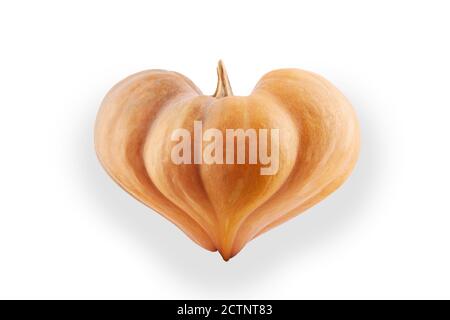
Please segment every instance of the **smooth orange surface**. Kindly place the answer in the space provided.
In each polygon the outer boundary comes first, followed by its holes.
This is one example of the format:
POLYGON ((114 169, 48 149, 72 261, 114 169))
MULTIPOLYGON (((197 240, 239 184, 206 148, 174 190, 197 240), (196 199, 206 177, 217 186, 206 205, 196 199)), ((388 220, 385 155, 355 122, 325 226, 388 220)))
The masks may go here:
POLYGON ((284 69, 271 71, 262 78, 248 97, 233 96, 224 70, 219 64, 219 84, 215 96, 206 96, 187 78, 175 72, 159 70, 149 70, 130 76, 113 87, 105 98, 98 114, 95 131, 95 146, 100 161, 111 177, 130 194, 174 223, 199 245, 211 251, 218 250, 225 260, 237 254, 248 241, 295 216, 317 203, 339 187, 349 175, 356 162, 359 149, 359 129, 355 113, 346 98, 328 81, 315 74, 297 69, 284 69), (280 128, 280 146, 279 169, 275 175, 260 175, 260 164, 223 165, 193 164, 176 165, 170 160, 171 150, 176 143, 170 140, 170 136, 174 129, 183 128, 192 131, 194 120, 203 121, 204 130, 215 127, 224 133, 227 128, 280 128))

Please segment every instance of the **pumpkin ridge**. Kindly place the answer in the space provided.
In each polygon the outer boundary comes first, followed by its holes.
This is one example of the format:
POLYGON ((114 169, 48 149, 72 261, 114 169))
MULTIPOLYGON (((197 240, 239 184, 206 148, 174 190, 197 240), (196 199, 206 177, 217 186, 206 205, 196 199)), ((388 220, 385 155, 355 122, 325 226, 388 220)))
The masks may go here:
MULTIPOLYGON (((331 181, 321 189, 306 199, 305 202, 287 212, 273 221, 265 225, 252 239, 253 239, 272 229, 277 227, 287 221, 296 217, 312 207, 342 186, 348 177, 350 176, 351 172, 345 172, 345 173, 335 179, 336 180, 331 181)), ((357 157, 353 157, 348 161, 353 162, 353 167, 356 163, 357 157)))
MULTIPOLYGON (((152 182, 152 183, 161 195, 176 207, 198 224, 203 229, 217 249, 216 239, 214 227, 215 225, 215 215, 210 215, 206 216, 202 215, 202 211, 198 211, 192 203, 183 199, 171 199, 170 193, 175 192, 172 190, 176 184, 170 183, 167 185, 170 194, 166 194, 165 191, 161 190, 159 184, 152 179, 144 153, 145 145, 151 135, 151 131, 154 126, 158 125, 158 117, 161 117, 163 112, 168 112, 171 110, 165 110, 174 106, 190 108, 190 103, 194 103, 194 99, 202 99, 203 96, 193 95, 182 95, 184 96, 174 97, 163 106, 161 108, 147 132, 147 136, 143 143, 141 155, 144 165, 146 174, 152 182), (182 201, 179 203, 176 201, 182 201)), ((210 205, 211 204, 204 190, 202 190, 204 195, 208 200, 210 205)), ((196 164, 193 170, 198 171, 196 164)), ((198 180, 201 181, 200 175, 198 175, 198 180)), ((206 108, 203 105, 202 109, 206 108)), ((174 191, 177 193, 181 191, 174 191)), ((160 122, 163 121, 164 117, 160 122)), ((211 103, 210 101, 207 105, 211 103)), ((183 119, 182 123, 184 123, 183 119)))
MULTIPOLYGON (((95 146, 97 157, 107 173, 120 187, 133 197, 174 224, 190 238, 203 247, 212 251, 216 249, 213 241, 206 231, 193 219, 161 193, 148 176, 146 171, 139 170, 139 163, 142 163, 142 155, 135 153, 130 163, 130 150, 125 151, 122 161, 128 162, 129 170, 124 176, 115 170, 116 164, 105 161, 117 151, 108 145, 104 135, 95 136, 95 146), (138 184, 129 180, 131 173, 138 184), (158 205, 159 197, 163 203, 158 205)), ((139 86, 139 81, 148 81, 148 83, 156 83, 161 80, 168 81, 175 79, 184 83, 184 87, 180 85, 176 94, 160 104, 153 106, 154 114, 144 125, 148 129, 156 118, 162 107, 175 99, 188 95, 192 97, 198 96, 198 89, 189 84, 190 81, 175 73, 163 70, 146 70, 132 75, 122 80, 110 90, 102 102, 102 107, 96 120, 96 130, 101 120, 103 126, 107 125, 109 132, 117 131, 118 126, 130 126, 123 122, 126 118, 120 119, 124 116, 129 117, 127 122, 132 121, 131 115, 127 109, 129 108, 128 97, 122 95, 127 91, 133 94, 135 87, 139 86), (106 107, 117 113, 112 119, 105 119, 101 117, 106 107), (122 97, 122 101, 112 109, 112 104, 117 97, 122 97)), ((146 139, 137 141, 131 135, 122 139, 126 145, 135 140, 135 146, 141 148, 146 139)), ((150 89, 148 94, 152 94, 155 84, 147 84, 150 89)))
MULTIPOLYGON (((244 244, 239 250, 238 252, 234 252, 235 248, 236 240, 239 236, 242 229, 242 228, 245 224, 254 214, 256 212, 261 208, 266 205, 269 201, 273 200, 274 197, 278 196, 279 191, 283 188, 290 179, 294 171, 295 165, 295 163, 288 175, 279 187, 273 194, 257 207, 247 214, 246 215, 239 223, 239 225, 236 229, 233 239, 231 247, 232 249, 232 256, 236 255, 245 245, 250 240, 247 240, 244 244)), ((299 147, 297 150, 297 155, 299 151, 299 147)), ((254 237, 250 238, 253 239, 254 237)))
MULTIPOLYGON (((294 171, 294 169, 297 163, 295 162, 290 169, 289 173, 275 191, 266 199, 255 208, 251 211, 247 213, 242 217, 240 218, 236 228, 234 229, 231 243, 230 248, 230 259, 239 252, 235 252, 235 244, 237 239, 240 235, 240 233, 244 224, 252 215, 256 211, 262 207, 268 202, 274 198, 290 179, 294 171)), ((269 92, 263 92, 272 99, 275 105, 283 110, 285 110, 280 103, 280 100, 269 92)), ((295 158, 297 162, 301 144, 299 139, 294 159, 295 158)), ((251 96, 255 94, 252 92, 250 95, 251 96)), ((300 136, 299 132, 296 137, 300 136)), ((260 93, 258 93, 254 95, 260 95, 260 93)), ((248 241, 243 244, 245 245, 248 241)))
MULTIPOLYGON (((338 188, 346 179, 350 174, 350 169, 348 174, 341 179, 341 175, 330 177, 331 181, 327 183, 318 190, 315 190, 313 193, 299 199, 296 204, 287 206, 282 209, 282 213, 251 232, 253 235, 241 243, 239 247, 234 249, 238 252, 244 247, 247 242, 255 238, 259 235, 265 232, 268 227, 272 224, 276 226, 277 221, 286 221, 286 216, 292 215, 292 218, 306 210, 322 200, 328 195, 338 188), (326 196, 321 196, 324 190, 337 181, 341 182, 336 188, 326 193, 326 196), (320 197, 310 205, 304 208, 306 202, 315 197, 320 197)), ((262 77, 260 81, 256 85, 254 90, 274 98, 282 103, 282 99, 269 90, 262 86, 262 84, 286 82, 293 83, 302 83, 301 77, 297 78, 292 76, 289 78, 282 78, 275 72, 279 71, 286 72, 290 69, 281 69, 272 71, 262 77)), ((323 156, 320 162, 316 163, 313 170, 308 174, 308 177, 314 177, 317 172, 321 169, 320 163, 333 163, 336 159, 332 156, 335 155, 337 145, 335 139, 330 146, 333 146, 323 156)), ((302 74, 306 75, 328 90, 339 92, 341 98, 345 98, 340 91, 329 83, 326 79, 311 72, 300 70, 302 74)), ((284 185, 292 179, 293 170, 283 184, 275 194, 248 215, 246 220, 247 222, 272 199, 280 195, 280 190, 283 190, 284 185)), ((300 194, 307 184, 311 182, 307 177, 303 184, 299 187, 298 191, 300 194)), ((301 166, 304 160, 301 157, 296 159, 296 163, 293 167, 301 166)), ((339 166, 339 171, 348 168, 345 162, 341 162, 339 166)), ((358 128, 355 114, 354 121, 348 124, 355 126, 357 132, 358 128)), ((347 154, 351 155, 358 151, 353 149, 347 154)), ((298 152, 301 152, 302 143, 300 143, 298 152)), ((339 132, 333 132, 332 135, 339 134, 339 132)), ((296 196, 292 195, 291 199, 294 200, 296 196)), ((245 226, 245 220, 241 226, 245 226)), ((314 144, 314 141, 309 142, 314 144)))

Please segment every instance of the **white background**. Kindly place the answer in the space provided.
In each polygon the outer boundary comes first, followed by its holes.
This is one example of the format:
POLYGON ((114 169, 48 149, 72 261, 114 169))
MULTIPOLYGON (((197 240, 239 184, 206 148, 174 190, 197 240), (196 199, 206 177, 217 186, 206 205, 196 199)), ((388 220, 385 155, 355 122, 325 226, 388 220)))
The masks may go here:
POLYGON ((126 1, 2 1, 0 10, 0 298, 297 298, 450 298, 450 210, 449 206, 450 124, 450 10, 449 1, 126 1), (356 170, 346 184, 331 196, 304 214, 252 242, 236 257, 226 264, 220 257, 198 247, 174 226, 123 192, 105 173, 97 161, 93 146, 93 126, 99 103, 111 86, 131 73, 150 68, 171 69, 187 75, 207 94, 212 94, 216 84, 215 66, 219 57, 225 60, 235 94, 247 96, 264 72, 283 67, 297 67, 317 72, 332 81, 350 100, 358 113, 362 130, 362 151, 356 170))

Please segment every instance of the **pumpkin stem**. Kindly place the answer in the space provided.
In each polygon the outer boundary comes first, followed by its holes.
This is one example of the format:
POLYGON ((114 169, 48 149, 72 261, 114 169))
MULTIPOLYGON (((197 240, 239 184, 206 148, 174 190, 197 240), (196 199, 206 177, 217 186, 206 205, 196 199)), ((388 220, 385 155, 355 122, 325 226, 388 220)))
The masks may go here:
POLYGON ((218 79, 217 87, 213 97, 218 98, 226 97, 228 96, 232 96, 233 94, 225 67, 222 60, 219 60, 217 69, 218 79))

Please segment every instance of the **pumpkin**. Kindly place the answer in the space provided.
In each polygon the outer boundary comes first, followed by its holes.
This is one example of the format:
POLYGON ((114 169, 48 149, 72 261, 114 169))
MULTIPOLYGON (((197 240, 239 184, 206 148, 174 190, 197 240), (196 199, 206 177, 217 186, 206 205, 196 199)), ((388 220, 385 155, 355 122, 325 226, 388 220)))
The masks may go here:
MULTIPOLYGON (((149 70, 132 75, 115 85, 105 97, 97 116, 95 131, 95 147, 99 160, 110 176, 128 193, 175 224, 194 241, 207 250, 219 251, 225 261, 236 255, 249 241, 299 214, 323 199, 339 187, 350 174, 357 160, 360 142, 357 118, 348 100, 329 82, 317 74, 297 69, 283 69, 272 71, 263 76, 249 96, 234 96, 223 63, 219 61, 217 90, 212 96, 203 95, 190 79, 176 72, 160 70, 149 70), (270 146, 277 147, 278 157, 277 171, 270 174, 261 174, 266 165, 262 163, 206 163, 197 157, 211 145, 203 142, 200 151, 189 145, 197 162, 174 163, 173 153, 177 143, 173 138, 173 133, 180 129, 195 136, 194 125, 200 121, 204 132, 226 133, 227 129, 277 129, 279 133, 278 143, 271 142, 270 146)), ((216 155, 225 150, 215 149, 216 155)), ((247 146, 244 152, 251 153, 247 146)))

